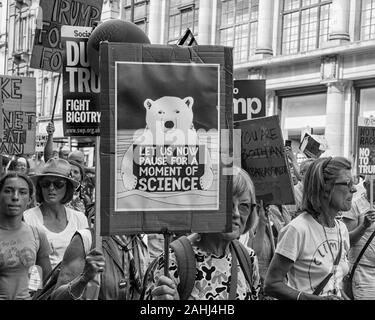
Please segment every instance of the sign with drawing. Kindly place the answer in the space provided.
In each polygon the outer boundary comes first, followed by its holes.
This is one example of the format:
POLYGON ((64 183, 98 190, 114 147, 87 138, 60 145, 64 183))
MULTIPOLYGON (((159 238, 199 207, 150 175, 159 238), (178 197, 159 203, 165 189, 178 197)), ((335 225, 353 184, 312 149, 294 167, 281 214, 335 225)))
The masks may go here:
POLYGON ((0 153, 10 155, 21 155, 32 154, 35 152, 36 116, 36 78, 9 76, 0 75, 0 84, 1 88, 0 103, 2 107, 1 127, 2 139, 0 147, 0 153))
POLYGON ((217 107, 218 103, 218 89, 219 69, 218 65, 165 64, 124 62, 116 64, 116 85, 117 101, 115 112, 117 116, 116 127, 116 186, 115 207, 117 211, 142 210, 162 211, 181 210, 218 210, 218 193, 219 178, 218 171, 218 124, 219 116, 217 107), (180 80, 185 77, 191 79, 188 85, 180 80), (204 95, 201 90, 203 84, 206 90, 204 95), (163 83, 168 78, 168 86, 163 83))

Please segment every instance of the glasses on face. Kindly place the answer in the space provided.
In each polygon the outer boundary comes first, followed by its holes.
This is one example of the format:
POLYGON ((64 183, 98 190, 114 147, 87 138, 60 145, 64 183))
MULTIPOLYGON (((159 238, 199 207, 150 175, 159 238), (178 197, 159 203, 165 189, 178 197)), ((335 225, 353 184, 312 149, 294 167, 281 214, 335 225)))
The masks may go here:
POLYGON ((254 211, 254 210, 258 205, 255 203, 248 203, 244 202, 246 203, 240 203, 238 206, 240 214, 244 215, 248 215, 254 211))
POLYGON ((345 182, 337 182, 333 184, 336 185, 342 185, 347 186, 349 190, 352 190, 354 187, 354 182, 351 180, 349 180, 345 182))
POLYGON ((59 189, 63 188, 66 184, 66 181, 64 180, 56 180, 52 181, 48 180, 43 180, 40 182, 40 186, 43 188, 49 188, 52 183, 55 189, 59 189))

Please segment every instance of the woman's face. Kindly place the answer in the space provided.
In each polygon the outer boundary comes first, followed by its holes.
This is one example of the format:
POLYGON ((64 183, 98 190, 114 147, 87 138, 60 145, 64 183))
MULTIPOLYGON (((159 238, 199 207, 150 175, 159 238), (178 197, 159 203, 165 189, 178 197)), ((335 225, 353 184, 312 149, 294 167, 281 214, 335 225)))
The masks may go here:
POLYGON ((331 193, 331 201, 330 206, 339 211, 348 211, 351 209, 353 193, 355 193, 356 189, 354 185, 354 180, 350 170, 342 170, 339 176, 336 180, 333 186, 331 193))
POLYGON ((27 183, 24 179, 17 177, 7 178, 2 189, 0 193, 0 214, 8 217, 12 217, 22 215, 30 201, 29 187, 27 183))
POLYGON ((82 180, 81 171, 80 173, 80 168, 78 166, 72 165, 71 166, 71 175, 73 179, 79 182, 83 181, 82 180))
POLYGON ((240 196, 233 195, 232 199, 233 203, 232 208, 232 232, 228 233, 224 233, 223 236, 225 239, 230 240, 237 239, 244 231, 247 221, 250 217, 252 204, 251 198, 249 192, 245 192, 240 196))
POLYGON ((24 158, 19 158, 17 161, 16 167, 16 171, 21 173, 26 174, 27 172, 27 160, 24 158))
POLYGON ((66 193, 66 186, 67 180, 63 178, 52 176, 44 176, 39 182, 39 184, 41 188, 43 196, 44 202, 48 204, 54 204, 61 203, 61 201, 64 197, 66 193))

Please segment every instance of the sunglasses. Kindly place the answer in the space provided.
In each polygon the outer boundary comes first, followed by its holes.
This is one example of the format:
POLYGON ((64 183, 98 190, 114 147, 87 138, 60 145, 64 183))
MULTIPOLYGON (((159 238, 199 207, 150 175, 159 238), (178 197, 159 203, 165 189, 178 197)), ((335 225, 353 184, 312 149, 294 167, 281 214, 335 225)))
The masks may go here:
POLYGON ((62 188, 66 185, 66 181, 64 180, 56 180, 52 181, 48 180, 43 180, 39 183, 42 188, 49 188, 52 183, 55 189, 60 189, 62 188))
POLYGON ((258 204, 254 203, 246 204, 245 202, 244 204, 240 204, 239 209, 240 213, 243 215, 248 215, 252 213, 257 206, 258 208, 258 204))

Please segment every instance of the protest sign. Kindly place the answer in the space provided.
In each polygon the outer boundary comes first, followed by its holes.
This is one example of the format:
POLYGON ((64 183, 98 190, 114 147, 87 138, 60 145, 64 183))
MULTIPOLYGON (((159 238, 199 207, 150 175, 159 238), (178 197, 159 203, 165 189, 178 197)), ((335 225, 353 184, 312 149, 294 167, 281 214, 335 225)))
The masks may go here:
POLYGON ((241 158, 242 166, 249 174, 254 182, 257 198, 259 200, 263 200, 264 204, 273 204, 277 205, 294 204, 294 193, 284 147, 284 141, 282 135, 278 116, 267 117, 251 120, 237 122, 234 127, 241 130, 241 158))
POLYGON ((314 135, 307 133, 306 132, 301 142, 299 149, 309 158, 317 159, 318 158, 326 151, 327 147, 327 143, 324 136, 314 135))
POLYGON ((375 175, 375 119, 371 118, 359 118, 358 125, 358 139, 357 162, 357 174, 371 175, 375 175))
POLYGON ((101 167, 107 169, 101 171, 101 221, 102 235, 106 234, 144 232, 160 232, 165 229, 172 231, 201 232, 222 232, 229 231, 231 227, 231 199, 231 176, 225 176, 222 172, 223 166, 220 162, 220 129, 233 129, 227 126, 232 123, 231 115, 232 99, 230 60, 232 52, 230 48, 205 46, 188 47, 182 46, 162 46, 145 44, 103 43, 101 45, 101 83, 102 93, 101 106, 103 111, 101 125, 101 167), (201 64, 209 56, 211 64, 201 64))
POLYGON ((35 152, 44 152, 45 145, 47 141, 48 137, 48 134, 36 134, 36 141, 35 152))
POLYGON ((34 44, 30 63, 30 67, 34 68, 61 73, 62 69, 62 56, 61 27, 62 25, 94 27, 95 23, 100 22, 103 0, 40 0, 39 7, 40 12, 38 15, 38 19, 35 32, 34 44))
POLYGON ((233 97, 234 122, 238 121, 254 119, 264 117, 266 116, 266 80, 253 80, 250 79, 246 80, 234 80, 233 97))
POLYGON ((34 153, 35 149, 36 115, 36 82, 35 78, 0 75, 0 86, 1 90, 0 101, 2 101, 2 114, 1 125, 2 139, 0 149, 1 154, 15 155, 28 154, 34 153))
POLYGON ((100 90, 99 78, 92 69, 89 64, 87 56, 87 42, 92 31, 92 27, 82 27, 62 26, 61 32, 63 48, 63 124, 64 136, 95 136, 100 134, 99 126, 101 113, 100 112, 100 100, 99 96, 100 90))

